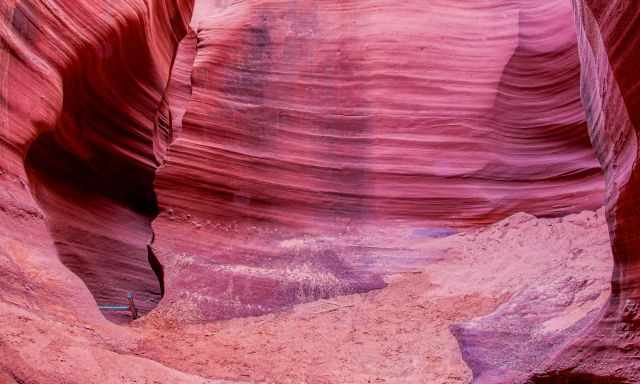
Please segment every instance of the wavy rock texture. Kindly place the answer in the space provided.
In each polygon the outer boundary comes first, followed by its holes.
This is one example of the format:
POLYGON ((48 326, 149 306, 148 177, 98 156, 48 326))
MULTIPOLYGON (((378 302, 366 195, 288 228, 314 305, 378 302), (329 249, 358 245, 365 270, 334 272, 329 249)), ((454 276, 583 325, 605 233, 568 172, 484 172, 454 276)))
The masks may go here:
POLYGON ((569 2, 516 2, 496 0, 473 4, 465 1, 402 2, 383 1, 367 2, 261 1, 197 3, 192 25, 194 33, 183 41, 177 57, 162 122, 174 121, 155 184, 161 214, 153 223, 155 238, 152 248, 164 267, 168 294, 160 309, 166 318, 178 316, 183 320, 225 318, 269 311, 296 302, 381 287, 378 275, 402 266, 401 249, 386 249, 386 264, 371 238, 378 227, 431 227, 437 229, 485 224, 521 210, 543 215, 557 215, 602 204, 600 169, 588 140, 584 114, 579 97, 579 63, 569 2), (324 237, 349 237, 356 242, 339 248, 324 237))
POLYGON ((637 71, 640 55, 636 48, 640 40, 640 5, 626 1, 574 0, 582 69, 582 91, 593 143, 605 173, 607 196, 607 213, 615 265, 612 281, 612 296, 599 318, 551 361, 544 372, 532 379, 536 383, 564 383, 570 380, 580 380, 596 383, 640 383, 640 364, 637 359, 640 348, 639 330, 640 316, 639 260, 637 250, 640 245, 637 229, 640 222, 638 207, 640 192, 640 170, 638 166, 638 132, 640 125, 640 100, 637 71))
MULTIPOLYGON (((171 2, 152 1, 78 2, 59 1, 55 2, 21 1, 6 8, 4 41, 5 49, 3 88, 7 114, 2 131, 3 153, 3 166, 9 174, 26 181, 21 163, 23 157, 31 189, 45 215, 59 258, 74 272, 82 278, 100 304, 125 304, 128 291, 136 292, 141 311, 148 311, 159 301, 161 291, 157 278, 149 266, 147 245, 151 240, 150 219, 155 215, 156 205, 152 185, 156 164, 153 154, 155 116, 167 82, 176 45, 186 31, 190 5, 187 1, 171 2)), ((31 198, 23 192, 17 200, 33 205, 31 198)))
MULTIPOLYGON (((518 211, 555 217, 602 204, 602 176, 588 139, 585 118, 606 177, 607 211, 616 263, 610 302, 590 328, 580 331, 596 313, 602 280, 591 286, 555 275, 539 287, 522 290, 493 314, 455 327, 465 358, 479 382, 514 382, 539 369, 530 382, 637 382, 638 286, 636 244, 638 180, 636 172, 638 111, 634 71, 638 7, 624 1, 574 0, 578 46, 568 1, 389 1, 285 1, 267 0, 198 2, 189 27, 192 2, 148 0, 10 0, 0 3, 0 304, 5 327, 1 340, 0 379, 35 383, 132 382, 148 379, 200 383, 209 382, 131 354, 145 350, 141 333, 105 322, 94 304, 120 304, 131 290, 144 314, 164 298, 141 326, 204 321, 272 312, 300 302, 381 288, 386 274, 422 268, 446 256, 446 252, 408 247, 403 236, 436 237, 454 233, 457 229, 490 223, 518 211), (577 94, 581 63, 583 95, 586 117, 577 94), (518 314, 531 311, 527 325, 518 314), (564 343, 562 351, 546 348, 564 343)), ((473 302, 484 311, 496 302, 497 292, 473 302)), ((472 312, 447 314, 459 321, 472 312)))
POLYGON ((2 338, 0 345, 3 360, 0 365, 2 380, 35 383, 131 382, 145 376, 188 382, 206 382, 141 359, 126 360, 88 330, 81 330, 77 340, 72 336, 80 321, 108 328, 95 303, 126 304, 126 291, 136 291, 142 310, 148 310, 159 297, 158 281, 148 264, 146 246, 152 236, 148 222, 155 209, 151 182, 155 168, 152 142, 156 112, 167 82, 176 45, 185 33, 192 6, 188 1, 52 1, 3 1, 0 5, 0 293, 2 323, 9 334, 24 336, 19 341, 2 338), (21 331, 11 328, 6 320, 14 315, 23 320, 21 331), (55 324, 64 324, 73 324, 63 332, 56 331, 55 324), (58 352, 46 348, 48 344, 59 345, 58 352))

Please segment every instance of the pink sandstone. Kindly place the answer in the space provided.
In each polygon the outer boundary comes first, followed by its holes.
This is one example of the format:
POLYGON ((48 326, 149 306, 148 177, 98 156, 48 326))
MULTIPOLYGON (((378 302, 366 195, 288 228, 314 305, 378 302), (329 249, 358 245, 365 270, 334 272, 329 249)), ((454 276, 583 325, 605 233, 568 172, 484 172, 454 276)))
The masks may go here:
MULTIPOLYGON (((636 50, 640 7, 623 0, 501 0, 369 1, 257 0, 239 1, 141 0, 10 0, 0 3, 0 315, 0 351, 12 359, 0 363, 0 380, 19 382, 100 382, 98 371, 120 372, 124 379, 203 383, 222 376, 219 371, 203 372, 188 358, 184 366, 157 351, 162 336, 153 333, 146 351, 142 334, 155 327, 207 327, 211 321, 284 311, 296 304, 347 295, 356 301, 378 288, 401 301, 400 291, 385 287, 399 273, 456 265, 455 256, 469 251, 457 243, 448 248, 415 245, 463 230, 473 231, 519 212, 559 218, 605 204, 614 262, 610 299, 603 305, 605 267, 593 251, 584 266, 573 271, 562 256, 538 256, 559 274, 521 274, 515 269, 489 287, 478 274, 472 300, 445 299, 450 304, 474 303, 472 310, 452 313, 443 305, 443 314, 423 321, 457 337, 461 355, 477 383, 639 383, 638 345, 638 204, 637 137, 640 115, 636 50), (133 291, 145 317, 131 328, 110 323, 128 323, 124 314, 103 314, 95 306, 122 302, 133 291), (89 347, 94 358, 80 371, 64 362, 86 359, 78 350, 89 347), (589 277, 560 279, 562 267, 589 277), (62 347, 36 358, 52 342, 62 347), (128 358, 129 352, 149 356, 128 358)), ((550 248, 565 253, 563 238, 548 238, 550 248)), ((514 255, 502 254, 505 263, 528 269, 514 255)), ((543 240, 520 233, 514 242, 543 240)), ((466 287, 442 280, 460 295, 466 287)), ((488 227, 487 245, 494 240, 488 227)), ((189 352, 186 344, 175 355, 189 352)), ((243 381, 242 373, 229 379, 243 381)))

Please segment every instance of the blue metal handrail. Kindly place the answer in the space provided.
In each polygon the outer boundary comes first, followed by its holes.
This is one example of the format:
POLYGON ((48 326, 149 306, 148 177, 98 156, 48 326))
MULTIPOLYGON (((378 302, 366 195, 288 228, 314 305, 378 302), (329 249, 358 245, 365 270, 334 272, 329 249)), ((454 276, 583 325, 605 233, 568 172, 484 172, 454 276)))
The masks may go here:
POLYGON ((101 305, 100 304, 99 309, 104 310, 124 311, 130 310, 128 306, 113 306, 105 305, 101 305))
POLYGON ((112 311, 130 311, 131 315, 134 320, 138 318, 138 312, 134 302, 134 296, 132 292, 128 292, 127 296, 128 302, 128 306, 108 305, 100 305, 97 307, 101 310, 112 311))

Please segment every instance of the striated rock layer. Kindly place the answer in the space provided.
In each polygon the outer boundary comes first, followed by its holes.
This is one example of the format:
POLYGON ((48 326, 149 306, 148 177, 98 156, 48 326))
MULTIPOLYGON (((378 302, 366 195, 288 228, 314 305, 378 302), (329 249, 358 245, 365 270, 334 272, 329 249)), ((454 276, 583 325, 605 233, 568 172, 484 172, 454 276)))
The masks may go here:
POLYGON ((473 6, 465 2, 405 2, 401 7, 386 1, 332 3, 261 1, 201 3, 192 23, 199 43, 196 47, 189 36, 179 53, 169 98, 176 97, 172 119, 177 128, 157 183, 159 191, 174 208, 225 218, 245 217, 308 226, 334 222, 336 217, 367 220, 416 219, 458 226, 492 222, 524 207, 533 213, 558 215, 587 206, 600 205, 598 166, 590 150, 578 89, 579 65, 569 3, 563 0, 531 6, 496 0, 473 6))
POLYGON ((601 206, 601 175, 588 139, 584 114, 579 97, 579 62, 569 1, 519 2, 496 0, 475 3, 464 1, 405 1, 342 2, 290 1, 198 2, 191 25, 193 31, 181 42, 159 119, 162 163, 154 180, 161 214, 154 221, 153 251, 165 268, 166 298, 158 309, 166 319, 197 320, 234 317, 273 310, 297 302, 382 287, 380 276, 414 262, 399 249, 385 249, 387 262, 372 238, 378 228, 431 228, 436 231, 489 223, 520 210, 547 216, 601 206), (345 235, 355 242, 340 247, 324 239, 345 235), (308 242, 292 243, 306 233, 308 242))
POLYGON ((506 353, 495 352, 505 347, 493 348, 489 345, 500 335, 522 333, 522 328, 508 328, 511 312, 522 317, 525 309, 513 311, 514 307, 524 302, 535 303, 539 295, 528 298, 517 297, 490 317, 476 321, 458 329, 463 348, 477 346, 478 350, 467 353, 466 360, 476 367, 476 383, 635 383, 640 382, 640 366, 637 357, 640 352, 639 332, 640 317, 639 270, 637 251, 640 241, 637 233, 640 217, 638 210, 640 187, 638 164, 638 128, 640 124, 640 102, 637 69, 640 57, 636 47, 640 38, 640 6, 624 1, 575 0, 573 4, 578 31, 578 42, 582 67, 581 92, 586 111, 591 140, 604 171, 606 187, 606 210, 615 265, 611 285, 611 296, 604 307, 588 326, 574 330, 562 343, 555 342, 550 346, 556 350, 550 355, 540 355, 535 343, 527 343, 528 366, 517 365, 518 349, 508 348, 506 353))
MULTIPOLYGON (((171 1, 12 1, 2 3, 0 67, 1 101, 0 130, 1 224, 3 236, 18 242, 25 252, 44 252, 53 264, 57 255, 64 264, 82 278, 100 304, 126 304, 127 291, 135 292, 141 311, 148 311, 158 302, 161 292, 157 277, 149 266, 147 246, 151 239, 150 221, 157 211, 152 185, 156 164, 153 145, 156 113, 166 85, 177 43, 185 33, 192 5, 189 1, 171 1)), ((20 271, 3 263, 2 272, 10 275, 20 271)), ((3 282, 2 292, 11 291, 13 279, 3 282)), ((4 251, 3 258, 13 253, 4 251)))
POLYGON ((35 0, 4 4, 3 115, 3 168, 12 179, 31 188, 8 196, 6 206, 19 202, 38 212, 34 200, 38 201, 60 260, 82 278, 100 304, 122 304, 128 290, 136 293, 142 312, 152 309, 164 291, 166 298, 159 310, 168 318, 199 320, 263 313, 302 301, 383 287, 381 275, 414 265, 420 257, 378 246, 371 239, 378 229, 391 226, 440 231, 490 222, 520 210, 549 216, 600 205, 600 170, 589 145, 578 95, 578 57, 567 2, 522 3, 500 0, 471 5, 467 2, 407 2, 399 6, 391 1, 330 3, 307 1, 199 2, 188 32, 189 2, 148 2, 70 3, 60 0, 49 5, 35 0), (322 238, 342 233, 350 240, 337 248, 322 238), (312 240, 298 244, 289 240, 305 234, 312 240), (173 313, 188 302, 193 310, 173 313))
MULTIPOLYGON (((384 287, 386 274, 420 268, 444 256, 439 251, 411 248, 388 233, 436 237, 495 221, 519 210, 553 217, 602 204, 601 172, 588 140, 586 122, 605 174, 608 216, 616 265, 609 304, 596 316, 597 290, 577 280, 556 280, 539 289, 524 289, 491 315, 455 327, 465 358, 479 382, 640 382, 635 356, 638 348, 638 263, 635 257, 637 209, 637 90, 634 72, 638 7, 624 1, 574 0, 577 40, 568 1, 389 1, 200 1, 188 28, 192 5, 188 0, 41 1, 11 0, 0 3, 0 304, 13 325, 0 344, 7 361, 0 364, 17 382, 34 374, 33 382, 82 382, 85 377, 64 362, 90 344, 96 371, 118 359, 119 374, 129 381, 142 379, 145 368, 154 370, 153 378, 205 382, 148 361, 120 357, 140 341, 133 330, 122 335, 123 341, 100 339, 125 331, 106 323, 93 304, 120 304, 131 290, 143 312, 151 310, 164 292, 164 299, 147 319, 152 324, 195 322, 266 313, 301 302, 384 287), (61 344, 71 332, 81 334, 53 354, 54 364, 35 367, 41 360, 25 361, 17 351, 33 357, 45 349, 20 341, 20 319, 38 322, 24 337, 35 341, 53 323, 49 344, 61 344), (586 118, 577 91, 580 63, 586 118), (78 331, 67 325, 76 323, 101 325, 78 331), (528 310, 535 321, 525 325, 519 315, 528 310), (597 321, 580 331, 593 316, 597 321), (509 370, 495 369, 506 361, 509 370)), ((483 310, 495 303, 493 298, 478 301, 483 310)))
POLYGON ((612 281, 612 292, 610 300, 594 323, 570 343, 550 361, 544 371, 531 380, 536 383, 562 383, 580 380, 595 383, 640 383, 640 364, 637 357, 640 352, 640 260, 637 255, 640 242, 637 229, 639 224, 640 180, 638 134, 640 127, 640 100, 637 69, 640 57, 637 47, 640 40, 640 7, 637 3, 620 0, 609 1, 597 0, 574 0, 582 69, 582 93, 589 123, 591 138, 605 174, 607 197, 606 207, 615 265, 612 281))

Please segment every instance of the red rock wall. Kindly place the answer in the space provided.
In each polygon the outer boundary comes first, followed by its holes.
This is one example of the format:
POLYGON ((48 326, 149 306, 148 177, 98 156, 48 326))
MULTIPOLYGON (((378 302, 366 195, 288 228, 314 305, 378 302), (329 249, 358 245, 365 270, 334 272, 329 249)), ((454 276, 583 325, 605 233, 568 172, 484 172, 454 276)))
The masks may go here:
POLYGON ((425 220, 458 226, 492 222, 522 208, 536 214, 556 214, 601 204, 598 167, 590 148, 578 93, 579 67, 569 3, 563 0, 534 6, 495 0, 479 6, 463 2, 404 3, 401 7, 382 1, 375 7, 366 2, 351 1, 337 6, 316 2, 249 1, 225 7, 203 2, 195 23, 199 41, 192 76, 192 92, 182 126, 186 127, 167 159, 177 177, 165 186, 161 175, 163 193, 187 196, 172 199, 173 208, 188 209, 219 217, 249 217, 308 226, 312 222, 332 221, 338 216, 376 220, 395 218, 425 220), (198 160, 218 165, 215 172, 193 169, 198 160), (192 205, 204 193, 212 197, 204 204, 192 205), (199 183, 180 182, 180 174, 199 183))
MULTIPOLYGON (((0 76, 2 107, 0 111, 0 170, 3 178, 2 215, 1 223, 8 241, 18 241, 26 254, 46 253, 42 261, 45 265, 58 265, 56 255, 74 272, 81 277, 100 304, 124 304, 128 290, 136 292, 140 309, 149 310, 160 297, 158 282, 147 262, 147 244, 151 241, 150 219, 155 213, 155 198, 152 185, 156 164, 153 145, 156 113, 167 82, 177 44, 185 33, 192 6, 189 0, 163 1, 23 1, 2 2, 0 76)), ((18 274, 29 268, 2 264, 3 273, 18 274)), ((15 279, 3 280, 3 292, 11 291, 20 281, 15 279)), ((17 263, 15 252, 9 249, 2 252, 8 264, 17 263)), ((43 301, 59 293, 49 292, 38 296, 43 301)), ((69 274, 49 266, 59 278, 69 274)), ((71 310, 85 302, 72 300, 71 310)))
POLYGON ((590 146, 578 91, 578 66, 582 63, 582 94, 593 144, 605 171, 608 215, 616 264, 611 301, 594 324, 549 361, 533 382, 639 382, 638 368, 633 359, 638 349, 637 223, 638 219, 637 131, 640 121, 637 75, 638 7, 627 1, 575 0, 579 55, 567 1, 389 1, 281 1, 269 0, 200 2, 187 35, 190 1, 118 0, 107 1, 9 0, 0 5, 0 301, 32 310, 47 310, 59 316, 101 319, 81 281, 67 271, 58 258, 79 275, 100 302, 118 303, 130 289, 140 294, 143 310, 151 309, 158 295, 157 279, 147 266, 147 243, 163 265, 167 295, 154 314, 168 320, 194 321, 262 313, 301 301, 382 287, 381 274, 406 266, 410 257, 398 247, 375 243, 376 233, 405 228, 461 227, 484 224, 521 210, 540 215, 559 215, 600 205, 602 197, 599 167, 590 146), (155 188, 161 213, 149 226, 156 213, 155 188))
POLYGON ((178 54, 161 125, 172 119, 155 184, 161 214, 154 222, 154 252, 165 266, 168 297, 159 310, 166 314, 196 320, 231 317, 268 311, 296 302, 379 287, 382 281, 376 275, 402 265, 402 257, 387 256, 387 266, 372 244, 372 231, 387 227, 462 227, 487 223, 521 210, 540 215, 558 215, 601 205, 603 187, 599 167, 590 144, 579 94, 579 62, 570 2, 456 1, 363 2, 265 1, 199 2, 192 23, 194 33, 184 40, 178 54), (339 236, 351 236, 356 243, 343 248, 337 245, 339 236))
POLYGON ((540 383, 588 382, 597 383, 640 383, 640 364, 636 361, 640 349, 639 332, 640 328, 640 287, 638 274, 640 270, 638 227, 640 223, 640 170, 638 166, 638 132, 640 128, 640 94, 638 68, 640 53, 637 48, 640 41, 640 6, 634 2, 619 0, 574 0, 582 69, 582 92, 593 144, 604 170, 607 195, 606 207, 615 265, 612 281, 612 295, 600 318, 555 356, 544 371, 533 380, 540 383))

